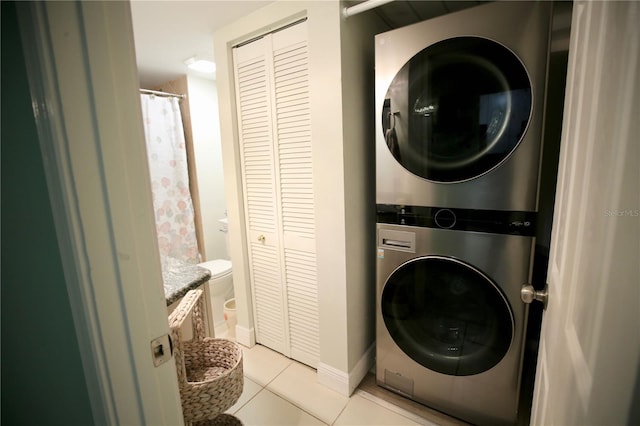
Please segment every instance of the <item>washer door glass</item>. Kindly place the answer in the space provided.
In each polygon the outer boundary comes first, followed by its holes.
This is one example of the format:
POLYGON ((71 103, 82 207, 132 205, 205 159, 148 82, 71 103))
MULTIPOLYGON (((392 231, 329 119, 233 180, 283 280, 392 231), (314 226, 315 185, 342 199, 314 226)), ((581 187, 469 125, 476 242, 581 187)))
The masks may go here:
POLYGON ((410 172, 431 181, 446 183, 466 181, 485 174, 502 163, 516 148, 527 128, 532 110, 532 95, 529 77, 522 63, 512 51, 493 41, 477 37, 459 37, 441 41, 422 50, 401 68, 391 83, 386 94, 382 114, 382 131, 392 155, 410 172))
POLYGON ((438 256, 427 256, 414 259, 404 264, 394 271, 385 284, 381 300, 382 315, 388 331, 395 342, 407 355, 426 368, 448 375, 463 376, 476 374, 489 370, 501 360, 509 349, 513 336, 513 317, 508 303, 499 289, 487 276, 475 268, 456 259, 438 256))

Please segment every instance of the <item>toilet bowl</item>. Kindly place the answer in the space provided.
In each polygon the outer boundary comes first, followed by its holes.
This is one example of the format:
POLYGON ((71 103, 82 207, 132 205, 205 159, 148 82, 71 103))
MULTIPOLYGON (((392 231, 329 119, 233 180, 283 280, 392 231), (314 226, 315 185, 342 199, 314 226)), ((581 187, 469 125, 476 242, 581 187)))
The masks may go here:
MULTIPOLYGON (((225 302, 233 297, 234 293, 232 275, 232 264, 230 260, 222 259, 216 259, 199 264, 199 266, 209 270, 211 273, 211 277, 208 283, 209 289, 211 312, 214 330, 219 330, 221 326, 226 328, 226 323, 223 315, 225 302)), ((216 332, 216 336, 219 334, 216 332)))

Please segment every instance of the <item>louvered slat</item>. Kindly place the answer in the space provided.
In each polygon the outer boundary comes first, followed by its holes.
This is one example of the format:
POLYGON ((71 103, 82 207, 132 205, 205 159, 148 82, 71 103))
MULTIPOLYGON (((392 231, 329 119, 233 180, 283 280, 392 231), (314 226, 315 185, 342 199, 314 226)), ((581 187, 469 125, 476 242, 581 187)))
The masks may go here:
POLYGON ((312 196, 299 197, 300 194, 313 195, 312 154, 310 123, 308 60, 306 41, 274 51, 274 76, 280 174, 280 188, 282 204, 282 220, 284 232, 294 232, 310 238, 315 238, 314 204, 312 196), (291 217, 289 203, 297 203, 297 208, 304 211, 306 220, 301 221, 299 217, 291 217))
POLYGON ((262 342, 281 351, 285 343, 284 331, 284 322, 285 315, 282 302, 282 287, 279 268, 278 255, 275 247, 252 242, 251 246, 253 279, 254 289, 254 297, 256 312, 256 330, 262 342))
MULTIPOLYGON (((274 78, 277 145, 279 164, 279 185, 281 205, 281 216, 283 232, 310 239, 315 239, 315 218, 313 194, 313 174, 311 132, 311 116, 309 100, 309 86, 308 55, 306 42, 302 42, 274 51, 274 78)), ((292 356, 315 367, 319 359, 319 317, 318 308, 316 262, 315 253, 284 246, 290 347, 292 356)))
POLYGON ((254 231, 275 232, 276 228, 276 216, 274 203, 264 202, 273 198, 274 190, 272 141, 271 120, 271 113, 269 107, 269 92, 267 78, 266 61, 263 54, 245 61, 237 63, 237 67, 240 117, 239 118, 243 165, 249 228, 254 231))
MULTIPOLYGON (((261 49, 252 46, 236 53, 236 66, 238 101, 238 116, 247 221, 249 231, 269 233, 275 233, 278 227, 274 200, 275 186, 272 121, 266 57, 261 49), (254 55, 244 61, 238 58, 254 55)), ((285 334, 283 292, 281 273, 279 269, 279 248, 275 246, 252 242, 249 247, 251 275, 255 310, 255 323, 256 333, 260 341, 266 345, 280 351, 285 349, 285 334)))
POLYGON ((318 356, 319 352, 319 333, 317 287, 316 259, 314 254, 297 250, 285 249, 285 264, 287 280, 287 292, 290 342, 292 350, 301 351, 318 356))

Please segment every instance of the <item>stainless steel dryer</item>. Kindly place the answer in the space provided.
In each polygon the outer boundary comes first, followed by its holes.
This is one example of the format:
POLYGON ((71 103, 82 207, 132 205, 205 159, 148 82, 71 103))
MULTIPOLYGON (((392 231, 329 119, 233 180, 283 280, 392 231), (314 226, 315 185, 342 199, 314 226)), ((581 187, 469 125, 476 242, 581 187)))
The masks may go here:
POLYGON ((377 35, 375 39, 377 203, 389 205, 434 206, 479 209, 535 211, 551 13, 552 2, 514 2, 496 1, 377 35))
POLYGON ((530 267, 534 244, 532 220, 535 213, 427 208, 414 208, 378 212, 377 237, 377 345, 376 378, 379 385, 448 414, 475 424, 486 425, 512 424, 516 422, 528 306, 520 300, 521 285, 530 281, 530 267))

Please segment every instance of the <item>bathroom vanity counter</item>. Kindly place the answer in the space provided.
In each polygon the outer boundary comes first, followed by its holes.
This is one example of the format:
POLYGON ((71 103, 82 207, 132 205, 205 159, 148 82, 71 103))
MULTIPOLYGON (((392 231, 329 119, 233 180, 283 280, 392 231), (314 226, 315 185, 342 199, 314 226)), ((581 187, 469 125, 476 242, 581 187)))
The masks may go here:
POLYGON ((209 280, 211 276, 210 271, 197 265, 187 263, 178 259, 166 256, 162 256, 162 271, 165 297, 167 307, 181 298, 190 290, 195 289, 209 280))

